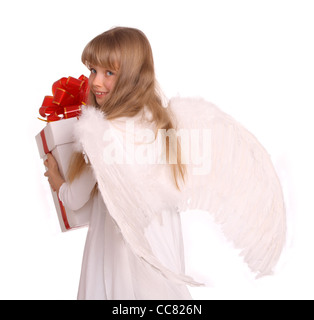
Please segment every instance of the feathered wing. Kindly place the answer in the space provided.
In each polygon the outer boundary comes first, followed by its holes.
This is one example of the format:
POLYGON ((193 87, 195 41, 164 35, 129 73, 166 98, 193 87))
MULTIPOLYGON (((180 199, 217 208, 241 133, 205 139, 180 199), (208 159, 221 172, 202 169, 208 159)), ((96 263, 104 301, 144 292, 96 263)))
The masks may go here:
POLYGON ((103 198, 110 213, 133 252, 165 276, 174 281, 191 285, 200 285, 191 278, 168 269, 156 256, 145 233, 148 226, 164 210, 172 210, 200 209, 208 211, 221 226, 226 238, 232 241, 236 248, 240 248, 245 260, 254 273, 261 275, 270 273, 279 258, 285 239, 285 211, 281 187, 269 156, 254 136, 233 119, 208 102, 198 99, 188 99, 176 98, 171 101, 170 106, 176 118, 180 132, 183 157, 187 164, 188 174, 186 184, 179 193, 167 175, 168 166, 156 164, 140 165, 133 164, 129 165, 115 161, 109 164, 105 160, 104 151, 110 149, 108 141, 115 146, 122 144, 114 135, 108 140, 108 131, 110 134, 110 122, 104 119, 103 114, 94 108, 87 108, 78 122, 75 133, 78 144, 88 156, 94 171, 103 198), (189 137, 189 143, 184 143, 184 137, 189 137))
POLYGON ((190 144, 186 147, 183 142, 183 149, 188 149, 185 156, 188 170, 188 177, 186 185, 183 191, 181 210, 192 209, 199 209, 207 211, 214 216, 214 220, 221 225, 222 230, 228 240, 232 241, 236 248, 240 249, 245 261, 253 272, 259 276, 270 274, 278 260, 285 242, 286 229, 285 210, 282 189, 269 155, 255 137, 236 121, 213 105, 201 99, 183 98, 175 98, 170 101, 170 106, 177 120, 178 129, 190 131, 190 144), (199 156, 194 153, 199 151, 199 156))

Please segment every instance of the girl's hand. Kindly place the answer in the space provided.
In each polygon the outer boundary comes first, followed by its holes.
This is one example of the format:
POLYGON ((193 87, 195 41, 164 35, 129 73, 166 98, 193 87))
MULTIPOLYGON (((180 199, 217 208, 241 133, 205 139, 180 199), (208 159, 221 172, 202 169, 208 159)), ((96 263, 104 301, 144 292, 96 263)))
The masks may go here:
POLYGON ((49 154, 48 152, 47 157, 48 158, 44 161, 44 165, 48 168, 44 175, 47 177, 52 189, 58 193, 61 186, 65 181, 61 175, 59 171, 58 165, 55 159, 50 152, 49 154))

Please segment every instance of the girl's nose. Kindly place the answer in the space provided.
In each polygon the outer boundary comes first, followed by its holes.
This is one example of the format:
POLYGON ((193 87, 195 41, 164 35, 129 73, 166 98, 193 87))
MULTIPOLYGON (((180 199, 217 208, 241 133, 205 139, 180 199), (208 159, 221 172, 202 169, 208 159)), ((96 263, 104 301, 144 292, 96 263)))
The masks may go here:
POLYGON ((102 85, 102 79, 100 75, 98 74, 97 73, 93 79, 92 78, 92 82, 91 84, 96 87, 101 87, 102 85))

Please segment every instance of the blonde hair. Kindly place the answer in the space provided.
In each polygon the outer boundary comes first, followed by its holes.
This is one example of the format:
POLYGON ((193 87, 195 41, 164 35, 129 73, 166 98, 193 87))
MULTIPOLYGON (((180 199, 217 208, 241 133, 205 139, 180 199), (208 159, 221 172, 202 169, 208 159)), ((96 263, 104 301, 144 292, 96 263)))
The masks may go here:
MULTIPOLYGON (((159 129, 175 129, 172 116, 167 108, 163 105, 161 96, 155 76, 154 64, 152 50, 149 41, 143 32, 134 28, 116 27, 105 32, 97 36, 88 43, 83 51, 81 59, 84 65, 101 66, 117 73, 117 78, 114 87, 102 105, 97 104, 94 94, 90 91, 88 99, 88 104, 100 109, 105 114, 107 119, 110 120, 120 117, 130 117, 134 116, 146 107, 152 116, 152 120, 156 129, 156 134, 159 129)), ((171 165, 176 186, 179 190, 179 177, 184 182, 186 168, 181 162, 180 153, 180 146, 178 143, 177 153, 178 155, 176 164, 171 165)), ((68 176, 71 182, 76 176, 82 172, 85 166, 85 162, 81 154, 73 157, 68 176)), ((169 143, 167 140, 167 160, 169 152, 169 143)))

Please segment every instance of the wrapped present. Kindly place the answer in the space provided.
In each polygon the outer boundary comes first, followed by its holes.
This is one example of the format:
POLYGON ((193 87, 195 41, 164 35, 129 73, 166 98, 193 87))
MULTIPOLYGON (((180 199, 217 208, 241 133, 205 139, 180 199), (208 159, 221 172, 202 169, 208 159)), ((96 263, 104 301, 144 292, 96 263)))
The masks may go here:
MULTIPOLYGON (((65 178, 68 170, 70 159, 73 152, 73 126, 76 122, 81 110, 81 105, 85 104, 85 98, 87 94, 87 78, 82 75, 79 79, 71 78, 62 78, 53 84, 53 96, 46 96, 40 110, 40 115, 45 118, 47 124, 41 132, 35 136, 40 156, 44 161, 46 158, 46 154, 51 152, 58 164, 60 173, 65 178)), ((74 211, 63 205, 56 192, 51 189, 52 194, 62 232, 89 225, 90 202, 88 202, 80 210, 74 211)))

